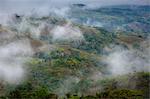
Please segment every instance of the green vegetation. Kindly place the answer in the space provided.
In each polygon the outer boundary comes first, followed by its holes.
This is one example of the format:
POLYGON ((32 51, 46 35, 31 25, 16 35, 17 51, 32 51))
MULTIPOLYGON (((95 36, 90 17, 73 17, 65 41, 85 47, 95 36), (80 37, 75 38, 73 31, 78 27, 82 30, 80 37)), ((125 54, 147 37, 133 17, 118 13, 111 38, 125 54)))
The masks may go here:
MULTIPOLYGON (((101 93, 101 91, 97 91, 96 94, 90 95, 77 95, 70 93, 65 94, 65 96, 62 96, 62 98, 63 99, 63 97, 67 97, 67 99, 101 99, 105 98, 114 99, 147 99, 149 94, 149 86, 148 82, 149 82, 150 73, 140 72, 139 73, 135 73, 131 75, 127 75, 119 77, 112 78, 108 78, 100 81, 101 84, 105 84, 106 85, 102 85, 105 87, 101 93), (131 83, 135 81, 137 82, 135 88, 130 88, 130 84, 133 84, 131 83), (126 80, 129 80, 131 79, 133 80, 129 82, 126 80), (119 84, 123 84, 123 86, 119 86, 119 84), (125 86, 127 85, 128 87, 125 86), (127 82, 124 82, 125 81, 127 82)), ((27 82, 23 84, 18 86, 13 90, 8 93, 7 95, 2 97, 3 98, 17 98, 22 99, 26 98, 35 99, 58 99, 58 97, 61 97, 55 94, 51 94, 53 93, 46 88, 48 87, 42 86, 34 85, 33 82, 27 82)), ((79 90, 83 91, 87 90, 87 86, 89 86, 87 81, 81 81, 83 82, 79 82, 77 86, 81 86, 80 85, 86 89, 81 89, 79 90)), ((77 88, 76 86, 75 88, 77 88)))
POLYGON ((84 41, 80 46, 76 47, 76 48, 87 51, 93 53, 102 53, 103 51, 102 49, 106 46, 110 45, 111 44, 116 42, 114 42, 115 36, 114 37, 113 33, 111 33, 100 28, 96 28, 88 27, 90 28, 85 27, 81 27, 82 30, 84 34, 85 39, 85 43, 84 41))
MULTIPOLYGON (((52 36, 49 32, 51 28, 52 28, 58 25, 63 25, 67 23, 67 20, 53 16, 54 17, 32 18, 27 19, 31 25, 35 27, 39 26, 43 22, 54 26, 50 27, 50 29, 46 26, 43 30, 41 34, 40 38, 34 38, 31 36, 25 36, 31 41, 31 45, 35 51, 34 55, 31 59, 31 56, 26 63, 27 67, 27 77, 24 82, 19 85, 11 85, 0 82, 0 98, 7 99, 62 99, 123 99, 146 99, 150 98, 149 96, 150 80, 150 72, 136 72, 124 75, 114 76, 110 74, 107 64, 103 62, 106 58, 108 53, 114 50, 109 46, 118 45, 123 46, 122 48, 142 51, 141 44, 144 40, 144 35, 140 35, 129 32, 115 32, 113 31, 111 32, 99 27, 95 27, 72 23, 72 25, 78 27, 82 33, 85 38, 79 41, 73 40, 68 41, 64 40, 53 41, 52 36), (44 45, 52 47, 51 49, 46 48, 42 50, 37 47, 44 45)), ((111 13, 104 8, 104 12, 100 10, 93 11, 95 16, 91 15, 89 16, 94 17, 98 17, 95 20, 99 19, 103 20, 106 19, 112 22, 110 25, 110 30, 115 27, 112 26, 113 20, 117 20, 117 24, 121 25, 118 22, 124 23, 126 20, 119 15, 112 15, 117 13, 124 14, 120 11, 127 9, 117 10, 119 9, 114 9, 120 12, 113 12, 111 13), (100 17, 97 16, 103 13, 105 14, 100 17), (104 15, 109 14, 110 16, 104 15)), ((84 16, 78 16, 82 19, 85 19, 90 12, 86 11, 80 14, 84 16)), ((128 21, 132 22, 133 19, 131 14, 128 21)), ((8 31, 0 29, 0 31, 8 31)), ((12 30, 17 32, 17 30, 12 30)), ((128 13, 128 11, 125 12, 128 13)))

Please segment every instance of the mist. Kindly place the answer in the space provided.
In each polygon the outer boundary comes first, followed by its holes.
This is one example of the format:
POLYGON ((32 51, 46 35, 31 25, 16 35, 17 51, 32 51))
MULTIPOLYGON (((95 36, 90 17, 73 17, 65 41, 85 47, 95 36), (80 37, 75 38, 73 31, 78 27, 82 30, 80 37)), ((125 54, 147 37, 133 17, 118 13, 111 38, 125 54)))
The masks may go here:
MULTIPOLYGON (((108 0, 75 0, 62 0, 64 1, 56 0, 0 0, 0 24, 6 26, 7 31, 0 32, 0 54, 1 52, 0 59, 0 82, 12 84, 19 84, 27 78, 28 71, 26 63, 28 59, 32 57, 34 53, 30 40, 36 40, 43 43, 47 42, 40 40, 41 34, 47 37, 49 35, 53 38, 48 38, 52 41, 55 47, 55 42, 60 41, 66 41, 68 42, 85 40, 84 36, 81 30, 68 20, 64 20, 68 22, 59 25, 57 24, 53 24, 46 19, 36 20, 31 20, 31 17, 35 18, 39 16, 48 16, 52 14, 56 15, 63 19, 68 17, 69 13, 72 9, 69 6, 76 3, 82 3, 87 5, 87 8, 95 8, 104 6, 117 5, 150 5, 149 0, 108 0), (15 12, 20 16, 16 20, 15 12), (10 31, 14 29, 16 31, 10 31), (42 33, 46 31, 46 34, 42 33)), ((149 66, 150 62, 150 48, 143 46, 143 51, 138 50, 134 49, 125 49, 121 47, 116 45, 115 47, 111 48, 113 50, 106 55, 100 55, 106 59, 102 61, 107 65, 107 70, 110 74, 108 75, 103 74, 100 70, 94 70, 90 76, 85 78, 92 80, 93 84, 99 80, 104 79, 105 76, 109 77, 128 74, 129 73, 139 72, 143 71, 146 72, 150 72, 149 66)), ((55 93, 61 96, 71 92, 75 85, 79 83, 81 79, 75 76, 70 76, 64 80, 61 84, 58 89, 54 90, 55 93)), ((90 26, 94 26, 103 27, 103 24, 100 23, 91 19, 88 19, 86 24, 90 26)), ((145 41, 140 44, 140 46, 145 45, 144 43, 150 43, 149 41, 145 41)), ((43 46, 43 49, 47 49, 48 44, 45 46, 43 46)), ((101 85, 97 90, 101 89, 101 85)), ((0 29, 1 30, 1 25, 0 29)))
POLYGON ((20 38, 20 39, 16 37, 17 35, 17 33, 12 31, 7 28, 3 27, 0 27, 0 54, 1 52, 0 59, 0 82, 5 83, 14 84, 18 84, 25 80, 27 71, 26 72, 26 67, 25 63, 27 59, 33 55, 33 51, 31 45, 30 46, 30 41, 26 38, 20 38))
MULTIPOLYGON (((35 12, 39 14, 40 15, 47 15, 51 12, 53 11, 58 14, 59 11, 60 15, 66 15, 62 12, 65 12, 65 10, 61 10, 59 9, 66 8, 73 4, 80 3, 86 4, 88 8, 92 8, 105 6, 116 5, 146 5, 150 5, 150 4, 149 0, 117 0, 85 0, 75 0, 77 1, 71 0, 62 0, 64 1, 56 0, 24 0, 0 0, 0 17, 1 19, 5 19, 10 15, 15 13, 27 15, 30 15, 35 12), (54 10, 55 9, 57 10, 54 10)), ((4 23, 5 20, 1 20, 0 23, 0 24, 4 23)))
POLYGON ((51 32, 53 41, 61 40, 64 41, 74 41, 83 40, 84 38, 83 34, 82 33, 79 28, 75 27, 76 26, 73 27, 69 21, 68 23, 62 26, 58 26, 54 27, 54 28, 51 32))
POLYGON ((20 41, 15 41, 8 44, 7 44, 0 46, 0 54, 1 52, 0 61, 0 81, 2 81, 12 84, 17 84, 24 80, 25 78, 26 71, 24 67, 24 63, 26 59, 26 57, 30 57, 28 56, 32 55, 32 50, 28 41, 26 40, 18 40, 20 41))
POLYGON ((149 54, 144 54, 147 53, 149 53, 149 49, 148 51, 147 48, 144 48, 144 51, 145 53, 141 53, 140 51, 133 49, 125 49, 119 46, 115 46, 112 50, 114 51, 110 52, 108 56, 106 56, 106 58, 105 62, 106 62, 108 66, 108 70, 111 74, 113 76, 122 75, 130 73, 139 72, 148 72, 150 71, 149 66, 150 62, 149 59, 149 57, 150 59, 149 54))

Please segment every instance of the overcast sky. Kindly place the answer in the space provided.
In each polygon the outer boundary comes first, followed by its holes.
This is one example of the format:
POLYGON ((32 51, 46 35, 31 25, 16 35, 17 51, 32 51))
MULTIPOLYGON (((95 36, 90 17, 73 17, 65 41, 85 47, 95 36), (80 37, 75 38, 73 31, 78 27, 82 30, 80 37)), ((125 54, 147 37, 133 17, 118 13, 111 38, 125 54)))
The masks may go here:
POLYGON ((150 5, 150 0, 0 0, 0 12, 1 16, 3 14, 9 13, 22 12, 27 12, 34 9, 36 10, 41 9, 55 7, 63 7, 69 5, 73 3, 82 3, 86 4, 90 6, 98 6, 115 5, 126 4, 143 5, 150 5))

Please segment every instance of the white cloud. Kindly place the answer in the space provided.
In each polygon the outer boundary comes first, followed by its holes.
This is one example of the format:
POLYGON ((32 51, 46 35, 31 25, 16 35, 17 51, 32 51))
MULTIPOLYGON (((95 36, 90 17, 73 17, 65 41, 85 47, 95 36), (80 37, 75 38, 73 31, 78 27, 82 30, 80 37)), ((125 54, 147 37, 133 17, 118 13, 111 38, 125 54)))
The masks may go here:
POLYGON ((62 26, 57 26, 49 33, 51 33, 53 38, 52 37, 53 41, 60 40, 66 40, 70 41, 71 39, 71 41, 74 40, 72 41, 76 40, 74 41, 79 40, 83 40, 84 38, 82 34, 82 33, 79 28, 75 27, 72 26, 71 23, 68 23, 62 26))
POLYGON ((135 72, 142 71, 150 71, 149 69, 150 65, 149 67, 150 62, 149 60, 149 56, 143 53, 141 53, 136 50, 131 50, 133 49, 129 50, 122 49, 118 47, 116 48, 115 48, 113 52, 112 52, 107 56, 105 57, 107 57, 105 61, 108 65, 108 69, 111 74, 112 72, 112 75, 121 75, 135 72))
POLYGON ((0 48, 0 54, 1 52, 0 59, 0 82, 1 80, 11 84, 17 84, 19 83, 24 79, 26 71, 25 70, 24 66, 25 58, 31 56, 33 52, 32 51, 31 47, 28 41, 29 40, 17 40, 19 41, 15 41, 11 43, 5 45, 1 45, 0 48))

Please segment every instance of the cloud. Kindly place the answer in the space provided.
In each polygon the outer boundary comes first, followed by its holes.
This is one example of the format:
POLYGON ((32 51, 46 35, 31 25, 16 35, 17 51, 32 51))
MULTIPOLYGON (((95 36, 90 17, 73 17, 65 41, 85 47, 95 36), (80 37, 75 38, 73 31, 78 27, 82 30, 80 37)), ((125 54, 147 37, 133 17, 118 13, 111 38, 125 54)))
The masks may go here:
POLYGON ((122 75, 130 73, 144 71, 148 71, 148 72, 150 71, 149 68, 150 61, 149 60, 149 56, 143 53, 141 53, 141 51, 130 49, 131 50, 124 49, 120 47, 116 47, 112 50, 115 50, 112 52, 107 56, 106 57, 105 63, 106 62, 108 66, 108 70, 111 74, 116 76, 117 75, 122 75))
POLYGON ((16 41, 3 45, 0 46, 0 54, 1 52, 0 61, 0 81, 2 81, 12 84, 17 84, 24 80, 26 72, 24 67, 24 63, 26 59, 26 57, 32 56, 33 52, 28 40, 19 40, 17 41, 16 41))
POLYGON ((55 91, 56 94, 60 96, 59 97, 63 96, 73 91, 73 88, 79 83, 80 79, 80 78, 72 76, 67 77, 64 81, 63 79, 62 83, 59 85, 61 86, 57 89, 55 91))
POLYGON ((72 24, 68 22, 68 23, 62 26, 57 26, 50 32, 52 35, 53 42, 54 41, 60 40, 65 41, 63 40, 67 41, 65 40, 70 41, 74 41, 83 40, 84 38, 82 34, 82 33, 79 28, 76 27, 71 25, 72 24))
POLYGON ((38 21, 30 19, 32 17, 30 16, 23 16, 20 18, 19 19, 17 18, 13 15, 13 16, 8 19, 6 26, 14 30, 16 30, 18 36, 29 36, 33 38, 39 38, 41 36, 42 30, 46 27, 47 23, 44 21, 38 21))
POLYGON ((51 8, 50 14, 51 13, 53 13, 60 17, 68 17, 70 10, 71 10, 70 7, 65 7, 61 8, 51 8))
POLYGON ((20 65, 21 64, 16 63, 12 64, 5 62, 4 63, 0 62, 0 80, 4 81, 11 84, 16 84, 20 83, 23 79, 25 75, 25 71, 24 70, 20 65))

